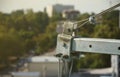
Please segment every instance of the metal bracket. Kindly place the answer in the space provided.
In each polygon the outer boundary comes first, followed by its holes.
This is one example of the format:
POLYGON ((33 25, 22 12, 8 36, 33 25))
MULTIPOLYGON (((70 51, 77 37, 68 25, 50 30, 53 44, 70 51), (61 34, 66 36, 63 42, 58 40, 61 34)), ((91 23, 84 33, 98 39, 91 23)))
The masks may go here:
POLYGON ((70 55, 71 47, 72 36, 71 35, 59 34, 57 40, 56 54, 69 55, 70 55))

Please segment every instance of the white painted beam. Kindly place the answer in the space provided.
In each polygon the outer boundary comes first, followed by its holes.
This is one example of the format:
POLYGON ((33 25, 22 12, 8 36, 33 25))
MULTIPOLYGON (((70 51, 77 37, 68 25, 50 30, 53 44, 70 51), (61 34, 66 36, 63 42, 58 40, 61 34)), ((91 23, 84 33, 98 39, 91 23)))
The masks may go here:
POLYGON ((88 52, 95 53, 110 54, 115 54, 120 55, 120 40, 110 39, 105 39, 91 38, 74 38, 72 42, 72 53, 73 51, 78 52, 88 52))

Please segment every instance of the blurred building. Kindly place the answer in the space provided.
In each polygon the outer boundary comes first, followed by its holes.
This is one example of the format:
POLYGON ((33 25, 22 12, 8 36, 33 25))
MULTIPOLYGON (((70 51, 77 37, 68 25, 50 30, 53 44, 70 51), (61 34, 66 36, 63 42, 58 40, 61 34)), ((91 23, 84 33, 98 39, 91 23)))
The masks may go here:
POLYGON ((49 15, 47 16, 52 17, 54 13, 61 13, 65 10, 74 10, 74 6, 72 5, 66 5, 57 4, 53 5, 49 5, 45 7, 45 12, 49 15))
POLYGON ((57 77, 58 75, 58 70, 59 64, 58 66, 59 62, 58 58, 51 56, 35 56, 33 57, 29 57, 28 60, 28 71, 31 72, 39 72, 41 75, 41 77, 57 77))
POLYGON ((63 18, 72 19, 77 18, 79 16, 80 12, 76 10, 65 10, 62 12, 62 16, 63 18))

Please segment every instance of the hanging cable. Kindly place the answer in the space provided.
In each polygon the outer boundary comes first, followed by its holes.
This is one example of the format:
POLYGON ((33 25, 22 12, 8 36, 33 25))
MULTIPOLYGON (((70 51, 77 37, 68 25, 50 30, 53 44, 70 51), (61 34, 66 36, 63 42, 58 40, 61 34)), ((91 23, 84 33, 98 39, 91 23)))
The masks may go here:
POLYGON ((58 73, 58 77, 62 77, 61 68, 61 60, 60 62, 61 59, 59 57, 59 62, 58 73))
MULTIPOLYGON (((95 15, 91 16, 92 17, 97 17, 103 15, 104 13, 109 12, 116 8, 120 6, 120 3, 116 4, 116 5, 109 8, 95 15)), ((91 18, 86 18, 86 19, 75 22, 73 23, 75 24, 82 23, 79 27, 78 25, 78 29, 79 28, 85 25, 87 23, 92 21, 88 20, 91 18), (85 22, 83 23, 81 22, 85 22)))
POLYGON ((99 16, 107 12, 109 12, 116 8, 120 6, 120 3, 119 3, 115 5, 99 13, 93 16, 95 17, 99 16))
POLYGON ((65 60, 65 77, 68 77, 69 72, 68 69, 68 62, 69 61, 65 60))
POLYGON ((71 75, 73 67, 73 60, 71 60, 71 64, 69 72, 69 77, 71 77, 71 75))
POLYGON ((62 77, 66 74, 65 71, 65 62, 66 61, 62 60, 63 64, 62 62, 62 71, 61 75, 62 77))
POLYGON ((74 24, 81 23, 87 21, 88 21, 89 18, 86 18, 86 19, 74 22, 74 24))
POLYGON ((89 22, 90 21, 87 21, 83 23, 77 27, 77 29, 81 28, 83 26, 89 22))
MULTIPOLYGON (((99 16, 107 12, 109 12, 116 8, 120 6, 120 3, 119 3, 115 5, 99 13, 95 15, 92 16, 96 17, 99 16)), ((86 19, 75 22, 73 23, 77 24, 75 23, 80 23, 84 21, 88 21, 89 19, 90 18, 86 18, 86 19)))

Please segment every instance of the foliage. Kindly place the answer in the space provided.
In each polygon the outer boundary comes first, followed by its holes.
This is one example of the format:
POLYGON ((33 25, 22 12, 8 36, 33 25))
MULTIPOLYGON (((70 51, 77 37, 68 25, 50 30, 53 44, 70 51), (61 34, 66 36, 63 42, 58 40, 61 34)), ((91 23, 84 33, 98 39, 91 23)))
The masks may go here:
POLYGON ((110 65, 110 55, 100 54, 95 54, 87 53, 86 55, 85 53, 85 58, 81 58, 79 61, 79 65, 78 63, 77 67, 82 68, 97 68, 110 67, 111 63, 110 65))
POLYGON ((3 63, 10 62, 8 60, 10 56, 22 56, 23 55, 25 50, 23 49, 25 49, 24 46, 23 42, 21 42, 21 40, 17 33, 16 34, 16 30, 13 28, 12 28, 7 31, 4 29, 4 32, 1 27, 0 32, 0 58, 1 62, 5 62, 3 63))
POLYGON ((56 27, 56 23, 50 23, 47 27, 45 33, 43 34, 41 34, 36 37, 34 37, 35 42, 36 40, 37 46, 38 47, 36 51, 37 53, 38 51, 42 53, 46 52, 48 49, 53 48, 55 47, 56 41, 56 37, 57 35, 55 31, 56 27))
MULTIPOLYGON (((42 34, 46 36, 44 32, 45 32, 46 27, 49 23, 49 19, 46 13, 40 12, 35 12, 37 13, 33 12, 30 8, 25 14, 23 10, 21 10, 13 11, 12 13, 8 14, 7 14, 0 12, 0 63, 5 63, 6 65, 6 62, 9 63, 9 59, 7 59, 11 56, 14 56, 19 57, 24 56, 24 55, 29 53, 32 49, 33 51, 37 49, 36 46, 38 41, 36 41, 33 39, 41 34, 42 34)), ((42 36, 44 37, 40 39, 42 43, 41 44, 42 47, 42 44, 46 44, 43 42, 46 42, 47 39, 43 39, 47 37, 42 36), (43 41, 44 40, 46 41, 43 41)), ((44 50, 46 49, 46 51, 49 49, 44 46, 44 48, 40 47, 44 50)), ((39 51, 39 53, 42 52, 44 51, 39 51)))

